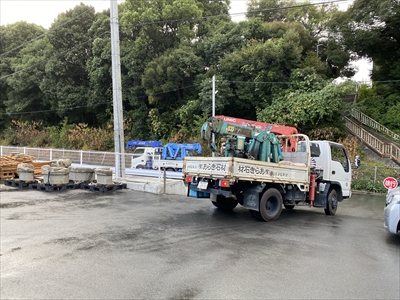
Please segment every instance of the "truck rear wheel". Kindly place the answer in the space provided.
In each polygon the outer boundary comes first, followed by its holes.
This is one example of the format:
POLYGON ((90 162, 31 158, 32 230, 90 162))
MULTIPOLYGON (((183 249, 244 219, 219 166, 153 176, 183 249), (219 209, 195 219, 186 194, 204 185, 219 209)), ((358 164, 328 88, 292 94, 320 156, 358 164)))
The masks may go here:
POLYGON ((264 220, 261 215, 260 212, 252 210, 249 210, 253 217, 257 219, 257 220, 264 221, 264 220))
POLYGON ((338 199, 337 192, 335 189, 331 189, 329 193, 328 198, 327 208, 324 209, 326 215, 335 215, 338 205, 338 199))
POLYGON ((273 221, 279 218, 280 214, 281 214, 283 201, 282 202, 282 197, 280 193, 277 189, 273 188, 269 188, 271 189, 266 190, 261 199, 260 204, 260 213, 264 221, 273 221))
POLYGON ((217 203, 219 209, 226 211, 229 211, 233 209, 238 205, 238 201, 232 198, 228 198, 224 196, 221 195, 217 195, 216 203, 217 203))

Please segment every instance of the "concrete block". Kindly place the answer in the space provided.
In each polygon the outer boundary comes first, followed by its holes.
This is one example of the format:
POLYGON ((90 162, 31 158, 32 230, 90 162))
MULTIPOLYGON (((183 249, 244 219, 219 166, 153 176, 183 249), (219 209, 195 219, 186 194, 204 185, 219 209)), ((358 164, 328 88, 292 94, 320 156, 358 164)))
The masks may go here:
POLYGON ((70 167, 69 178, 69 180, 73 181, 84 182, 89 182, 94 180, 95 178, 94 168, 72 167, 70 167))
POLYGON ((34 179, 34 172, 20 171, 19 172, 19 180, 24 181, 33 181, 34 179))
POLYGON ((25 163, 21 163, 17 165, 17 169, 19 177, 19 180, 26 181, 33 181, 34 177, 34 166, 31 164, 25 163))
POLYGON ((113 184, 112 177, 112 170, 108 168, 98 168, 94 169, 96 179, 98 184, 113 184))
POLYGON ((64 185, 69 183, 69 170, 68 168, 56 167, 51 167, 47 165, 46 165, 42 167, 43 180, 44 184, 57 185, 64 185))

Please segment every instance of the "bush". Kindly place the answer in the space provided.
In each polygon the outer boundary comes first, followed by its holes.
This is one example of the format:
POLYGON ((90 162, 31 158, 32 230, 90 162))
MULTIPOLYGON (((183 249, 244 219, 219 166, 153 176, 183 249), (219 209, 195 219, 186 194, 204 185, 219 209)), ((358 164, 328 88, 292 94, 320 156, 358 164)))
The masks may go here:
POLYGON ((368 192, 377 193, 386 193, 387 191, 382 184, 382 183, 375 182, 375 184, 373 181, 366 179, 357 179, 352 181, 352 189, 355 190, 363 190, 368 192))
POLYGON ((12 120, 12 125, 7 129, 3 132, 1 140, 6 144, 20 146, 41 147, 45 147, 49 146, 50 138, 49 132, 44 129, 41 122, 32 121, 32 123, 19 121, 17 120, 12 120))
POLYGON ((381 193, 386 193, 387 191, 383 184, 383 180, 387 177, 392 177, 396 178, 400 181, 400 168, 390 166, 384 163, 379 162, 372 159, 365 158, 361 162, 361 166, 353 169, 352 176, 352 190, 363 190, 368 192, 381 193))

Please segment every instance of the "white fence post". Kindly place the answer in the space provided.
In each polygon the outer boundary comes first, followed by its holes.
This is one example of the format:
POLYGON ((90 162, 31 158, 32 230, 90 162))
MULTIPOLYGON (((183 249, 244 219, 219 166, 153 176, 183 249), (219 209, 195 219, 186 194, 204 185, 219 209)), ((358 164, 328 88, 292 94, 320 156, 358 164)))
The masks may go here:
POLYGON ((83 162, 83 152, 84 151, 80 150, 80 162, 81 166, 83 162))
POLYGON ((50 154, 49 152, 50 155, 49 160, 52 161, 52 148, 50 148, 50 154))

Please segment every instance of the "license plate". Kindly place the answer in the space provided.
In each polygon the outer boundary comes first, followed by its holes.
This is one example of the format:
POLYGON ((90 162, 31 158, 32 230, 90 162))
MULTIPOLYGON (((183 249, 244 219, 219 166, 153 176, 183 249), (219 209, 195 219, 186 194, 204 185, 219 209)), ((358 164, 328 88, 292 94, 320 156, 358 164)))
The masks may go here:
POLYGON ((207 189, 208 183, 207 181, 200 181, 197 186, 199 189, 203 189, 203 190, 207 189))

